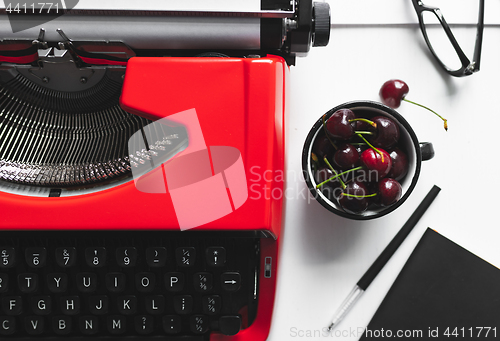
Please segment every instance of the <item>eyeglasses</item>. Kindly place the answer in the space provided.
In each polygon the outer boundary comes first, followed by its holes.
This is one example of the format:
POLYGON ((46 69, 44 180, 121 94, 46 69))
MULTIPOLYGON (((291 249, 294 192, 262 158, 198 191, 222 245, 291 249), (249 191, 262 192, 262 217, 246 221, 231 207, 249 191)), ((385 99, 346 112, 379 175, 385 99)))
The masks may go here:
POLYGON ((415 9, 417 13, 421 30, 429 49, 441 66, 451 75, 458 77, 467 76, 479 71, 484 24, 484 0, 479 0, 479 12, 475 45, 472 63, 467 57, 459 45, 439 8, 425 6, 421 0, 412 0, 415 9))

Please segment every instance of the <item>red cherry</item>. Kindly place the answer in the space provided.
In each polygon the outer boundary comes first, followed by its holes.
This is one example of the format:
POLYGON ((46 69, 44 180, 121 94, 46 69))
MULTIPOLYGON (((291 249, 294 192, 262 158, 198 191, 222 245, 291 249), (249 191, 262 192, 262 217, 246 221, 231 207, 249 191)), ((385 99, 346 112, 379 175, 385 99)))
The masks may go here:
POLYGON ((326 128, 331 137, 342 140, 346 140, 351 138, 354 134, 356 123, 350 121, 356 118, 356 117, 353 111, 349 109, 339 109, 330 116, 326 122, 326 128))
MULTIPOLYGON (((325 183, 321 188, 321 192, 328 198, 333 201, 336 200, 342 190, 341 189, 341 184, 338 178, 332 180, 325 183)), ((318 183, 322 183, 335 175, 331 169, 327 167, 322 168, 318 169, 315 175, 316 181, 318 183)))
POLYGON ((351 213, 360 213, 364 211, 368 208, 369 202, 369 198, 365 196, 369 195, 367 187, 361 182, 356 180, 347 184, 339 198, 339 204, 346 212, 351 213))
POLYGON ((360 157, 362 162, 369 171, 369 178, 372 178, 371 171, 375 171, 376 174, 375 181, 379 180, 387 176, 390 171, 392 167, 392 161, 389 154, 384 150, 380 148, 377 149, 380 153, 371 148, 365 150, 360 157))
POLYGON ((397 108, 400 106, 401 102, 409 91, 408 85, 403 81, 396 79, 392 79, 385 82, 382 86, 379 93, 383 103, 388 106, 392 108, 397 108))
POLYGON ((370 141, 375 147, 388 148, 392 147, 399 141, 400 135, 399 127, 397 123, 391 119, 385 116, 377 116, 371 120, 376 123, 377 127, 376 130, 375 135, 367 137, 370 141))
POLYGON ((409 164, 407 155, 399 148, 395 148, 390 152, 390 156, 392 161, 392 167, 390 172, 388 175, 389 178, 393 178, 398 181, 399 181, 405 177, 408 171, 409 164))
POLYGON ((378 184, 378 199, 379 203, 383 206, 389 206, 395 203, 401 198, 402 194, 402 187, 399 182, 394 179, 390 178, 383 178, 378 184))
POLYGON ((348 143, 343 143, 345 144, 340 145, 334 155, 333 160, 334 162, 340 169, 345 170, 358 166, 359 160, 359 153, 357 149, 352 145, 348 143))
MULTIPOLYGON (((335 176, 335 174, 330 168, 326 167, 322 167, 317 170, 315 174, 315 178, 317 183, 321 183, 335 176)), ((338 178, 337 178, 323 184, 323 187, 329 187, 333 188, 340 187, 340 182, 338 178)))
POLYGON ((448 130, 447 119, 446 119, 433 110, 425 106, 415 102, 409 100, 405 98, 406 95, 409 91, 409 87, 404 81, 396 79, 392 79, 385 82, 380 89, 379 95, 383 103, 388 106, 395 109, 399 107, 401 103, 401 100, 414 104, 430 111, 440 118, 444 123, 444 128, 446 131, 448 130))
POLYGON ((326 135, 322 135, 322 136, 317 137, 314 143, 312 150, 312 152, 316 155, 317 159, 322 161, 325 156, 329 155, 333 155, 335 151, 333 146, 329 139, 328 139, 326 135))
POLYGON ((376 127, 373 126, 373 124, 368 123, 368 120, 359 120, 357 121, 356 122, 356 131, 366 131, 375 132, 376 128, 376 127))

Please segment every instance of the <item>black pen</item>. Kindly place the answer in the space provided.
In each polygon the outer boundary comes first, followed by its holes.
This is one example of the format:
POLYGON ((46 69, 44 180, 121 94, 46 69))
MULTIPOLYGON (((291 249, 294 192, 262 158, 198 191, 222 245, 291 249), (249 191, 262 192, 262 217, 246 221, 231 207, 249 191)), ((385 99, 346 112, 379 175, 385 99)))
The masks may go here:
POLYGON ((441 189, 435 185, 433 187, 422 201, 418 207, 392 240, 382 252, 358 282, 345 300, 335 314, 328 328, 330 332, 342 319, 370 284, 405 239, 433 201, 441 189))

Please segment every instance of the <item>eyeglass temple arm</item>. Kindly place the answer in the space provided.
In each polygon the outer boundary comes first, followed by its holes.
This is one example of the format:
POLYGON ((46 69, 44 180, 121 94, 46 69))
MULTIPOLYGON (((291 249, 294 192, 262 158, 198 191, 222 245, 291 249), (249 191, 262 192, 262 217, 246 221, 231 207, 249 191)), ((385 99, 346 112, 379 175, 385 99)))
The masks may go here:
POLYGON ((479 10, 477 30, 476 40, 473 58, 474 68, 474 72, 476 72, 480 70, 480 64, 482 44, 483 37, 484 23, 484 0, 480 0, 479 6, 479 10))

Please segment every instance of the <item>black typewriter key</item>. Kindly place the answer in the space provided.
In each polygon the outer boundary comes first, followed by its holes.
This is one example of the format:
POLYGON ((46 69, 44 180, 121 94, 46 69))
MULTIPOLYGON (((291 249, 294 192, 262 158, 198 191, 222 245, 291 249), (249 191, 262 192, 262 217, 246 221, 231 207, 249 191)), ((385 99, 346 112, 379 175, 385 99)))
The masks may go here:
POLYGON ((3 312, 7 315, 18 315, 22 313, 23 309, 23 302, 21 297, 19 296, 11 296, 7 297, 3 297, 2 300, 2 308, 3 312))
POLYGON ((154 330, 154 320, 152 316, 142 315, 134 317, 134 321, 135 329, 138 334, 145 335, 152 333, 154 330))
POLYGON ((66 335, 72 332, 72 321, 71 317, 67 316, 54 316, 52 320, 52 328, 54 332, 58 335, 66 335))
POLYGON ((15 249, 11 247, 3 247, 1 248, 0 249, 0 269, 4 269, 13 267, 15 265, 16 261, 15 249))
POLYGON ((180 316, 174 315, 166 315, 168 316, 164 316, 162 320, 163 324, 163 330, 168 334, 177 334, 181 332, 182 324, 182 322, 180 316))
POLYGON ((119 313, 120 313, 124 315, 131 315, 136 313, 137 309, 137 297, 135 296, 129 295, 127 296, 119 297, 117 301, 117 306, 119 313))
POLYGON ((201 292, 207 292, 211 290, 213 286, 213 282, 212 275, 211 273, 201 272, 199 273, 195 273, 193 279, 193 284, 196 291, 201 292))
POLYGON ((0 339, 16 338, 64 339, 93 337, 97 340, 104 339, 133 337, 140 339, 159 338, 162 334, 165 339, 199 340, 208 338, 211 330, 233 336, 241 327, 241 317, 233 316, 245 306, 257 307, 242 281, 247 280, 246 274, 253 273, 261 258, 254 256, 246 257, 254 251, 259 239, 249 238, 236 238, 206 239, 206 235, 193 233, 189 236, 175 232, 167 238, 164 232, 137 231, 137 237, 128 232, 118 236, 98 231, 79 233, 59 231, 53 233, 35 232, 28 234, 19 232, 19 236, 0 245, 0 339))
POLYGON ((29 316, 24 319, 24 327, 28 335, 39 335, 43 333, 44 332, 45 322, 43 317, 39 316, 29 316))
POLYGON ((238 290, 240 288, 241 282, 241 277, 239 273, 237 272, 226 272, 221 275, 221 284, 223 289, 227 291, 233 292, 238 290))
POLYGON ((221 316, 219 319, 219 330, 222 334, 227 335, 233 335, 237 334, 240 331, 241 327, 241 318, 238 316, 221 316))
POLYGON ((8 291, 8 275, 4 273, 0 273, 0 293, 4 293, 8 291))
POLYGON ((148 273, 144 272, 142 273, 137 273, 135 277, 135 279, 136 289, 140 292, 152 292, 155 287, 156 282, 156 278, 154 274, 152 273, 148 273))
POLYGON ((201 315, 194 315, 190 317, 190 328, 193 333, 198 334, 202 334, 208 331, 209 325, 209 320, 207 316, 201 315))
POLYGON ((148 314, 155 315, 161 314, 164 312, 165 306, 165 301, 164 296, 158 295, 154 295, 156 296, 149 296, 145 298, 145 307, 148 314))
POLYGON ((76 275, 76 286, 80 292, 84 292, 86 293, 93 292, 96 290, 97 286, 97 275, 94 273, 79 273, 77 274, 76 275))
POLYGON ((116 335, 123 334, 126 330, 126 318, 122 316, 109 316, 107 319, 107 329, 110 334, 116 335))
POLYGON ((136 265, 137 259, 137 249, 134 247, 120 247, 116 249, 116 258, 117 264, 121 267, 132 267, 136 265))
POLYGON ((77 296, 68 296, 66 297, 61 297, 60 300, 60 308, 63 314, 68 315, 75 315, 79 314, 80 310, 80 298, 77 296))
POLYGON ((180 247, 176 249, 176 262, 178 266, 183 267, 189 267, 194 266, 195 259, 196 255, 196 249, 193 247, 180 247))
POLYGON ((209 266, 219 267, 224 265, 226 261, 226 251, 224 247, 208 247, 206 250, 206 260, 209 266))
POLYGON ((25 249, 25 260, 29 267, 36 268, 40 268, 45 266, 46 262, 47 254, 47 250, 43 247, 30 247, 25 249))
POLYGON ((204 296, 202 299, 202 304, 203 312, 208 315, 216 315, 220 313, 220 311, 222 304, 222 300, 220 296, 218 295, 211 295, 209 296, 204 296))
POLYGON ((109 300, 108 296, 102 295, 98 295, 100 296, 91 296, 88 298, 89 308, 91 314, 96 315, 102 315, 107 313, 108 312, 109 304, 109 300))
POLYGON ((179 296, 174 296, 173 300, 174 304, 174 309, 177 314, 189 314, 192 312, 193 304, 193 300, 192 296, 188 295, 183 295, 179 296))
POLYGON ((182 290, 184 286, 184 274, 179 272, 170 272, 164 275, 165 282, 165 286, 168 291, 173 292, 177 292, 182 291, 182 290))
POLYGON ((126 278, 125 274, 121 273, 107 273, 105 277, 105 281, 107 290, 115 293, 124 291, 126 286, 126 278))
POLYGON ((31 307, 34 314, 39 315, 47 315, 51 313, 52 311, 52 298, 49 296, 36 296, 38 297, 33 297, 31 300, 31 307))
POLYGON ((87 265, 91 267, 101 267, 105 265, 106 261, 106 249, 103 247, 90 247, 85 249, 85 256, 87 265))
POLYGON ((80 332, 84 335, 93 335, 95 334, 99 331, 98 326, 99 328, 99 322, 97 317, 93 316, 81 316, 79 319, 79 328, 80 332))
POLYGON ((74 265, 75 265, 77 255, 76 248, 72 247, 61 247, 56 249, 55 254, 56 263, 61 267, 66 268, 68 268, 74 265))
POLYGON ((18 286, 22 293, 31 293, 37 290, 38 286, 38 275, 33 273, 24 273, 18 275, 18 286))
POLYGON ((146 250, 146 259, 148 266, 153 267, 161 267, 165 266, 167 258, 167 253, 166 248, 162 247, 148 247, 146 250))
POLYGON ((0 316, 0 335, 11 335, 15 333, 16 329, 16 319, 13 317, 4 316, 0 316))
POLYGON ((68 286, 68 279, 66 274, 62 273, 52 273, 54 274, 50 274, 46 277, 47 285, 47 286, 50 292, 55 293, 61 293, 66 291, 68 286))

